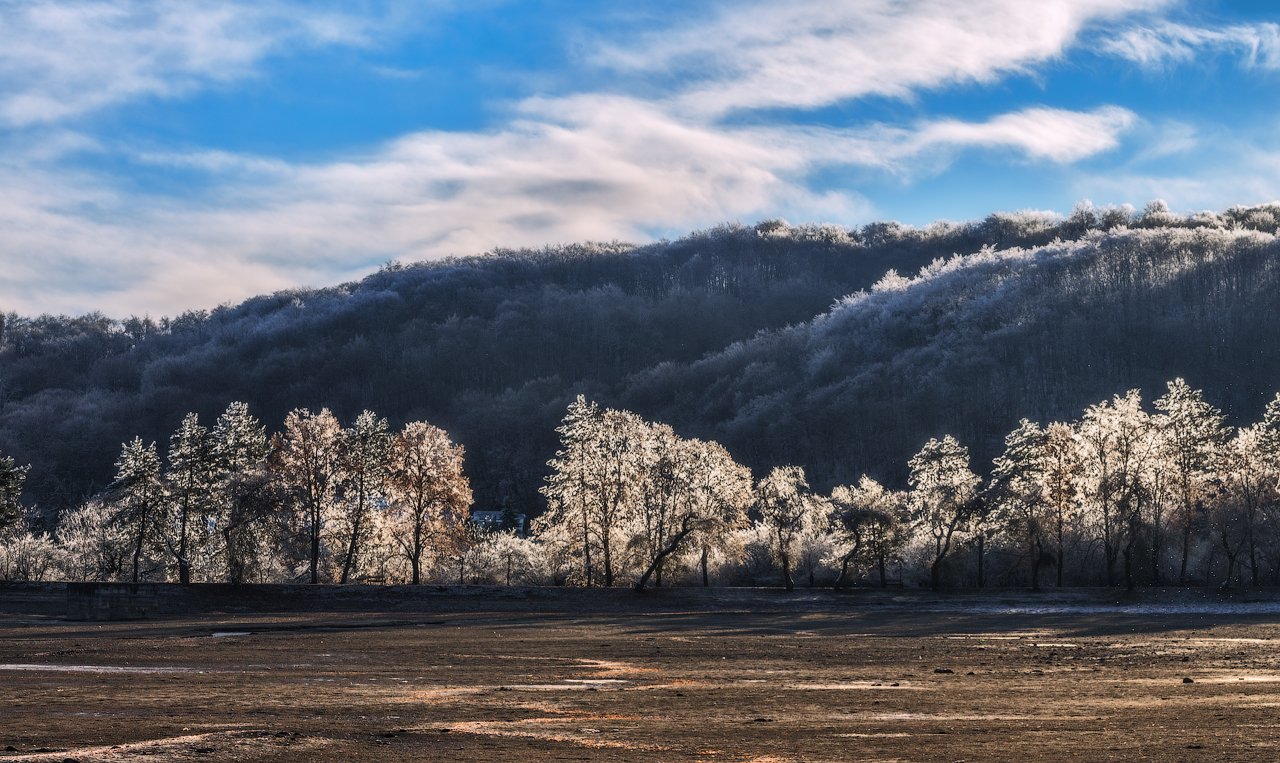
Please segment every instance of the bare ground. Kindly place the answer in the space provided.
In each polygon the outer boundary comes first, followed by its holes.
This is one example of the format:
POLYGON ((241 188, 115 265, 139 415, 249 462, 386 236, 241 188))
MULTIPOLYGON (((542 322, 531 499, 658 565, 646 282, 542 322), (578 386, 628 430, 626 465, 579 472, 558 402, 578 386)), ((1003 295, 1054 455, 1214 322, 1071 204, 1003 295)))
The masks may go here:
POLYGON ((1268 761, 1280 759, 1280 617, 1268 605, 1182 606, 1167 600, 1117 606, 1011 595, 954 599, 740 593, 699 598, 667 593, 633 601, 615 592, 597 602, 577 594, 566 606, 551 593, 523 602, 497 601, 483 591, 417 606, 311 611, 208 613, 131 622, 67 622, 54 615, 49 593, 0 606, 0 760, 61 761, 565 760, 764 761, 931 760, 948 761, 1051 760, 1268 761))

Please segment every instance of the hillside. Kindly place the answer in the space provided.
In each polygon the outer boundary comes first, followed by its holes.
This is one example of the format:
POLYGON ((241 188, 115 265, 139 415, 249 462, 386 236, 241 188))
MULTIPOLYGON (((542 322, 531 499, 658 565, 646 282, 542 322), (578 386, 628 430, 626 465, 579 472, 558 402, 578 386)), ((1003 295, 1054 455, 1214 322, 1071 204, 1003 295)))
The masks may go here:
POLYGON ((230 400, 243 399, 273 429, 293 406, 330 406, 344 421, 368 407, 398 422, 424 418, 447 428, 466 448, 478 505, 538 510, 537 486, 555 446, 554 425, 577 392, 671 423, 686 434, 715 437, 755 470, 783 461, 804 464, 820 486, 852 480, 864 469, 891 479, 923 437, 953 431, 986 459, 1018 416, 1071 418, 1086 404, 1133 385, 1153 391, 1166 379, 1183 375, 1233 416, 1252 418, 1280 385, 1278 206, 1183 219, 1154 206, 1141 215, 1083 210, 1063 221, 1032 215, 997 215, 969 224, 936 224, 921 231, 883 223, 852 231, 768 223, 753 228, 725 227, 650 246, 569 246, 386 268, 360 282, 327 289, 290 291, 168 320, 5 316, 0 327, 0 450, 32 466, 27 498, 53 513, 108 481, 120 443, 136 434, 164 443, 187 410, 212 419, 230 400))

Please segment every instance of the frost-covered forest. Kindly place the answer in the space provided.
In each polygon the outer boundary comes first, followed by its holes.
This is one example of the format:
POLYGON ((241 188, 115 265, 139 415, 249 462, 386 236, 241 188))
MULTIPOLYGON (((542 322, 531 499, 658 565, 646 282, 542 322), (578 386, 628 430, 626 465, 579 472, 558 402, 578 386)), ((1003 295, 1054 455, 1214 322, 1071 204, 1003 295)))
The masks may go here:
MULTIPOLYGON (((1126 389, 1161 398, 1166 379, 1185 378, 1222 409, 1224 428, 1259 420, 1280 379, 1280 269, 1277 265, 1280 206, 1241 208, 1183 218, 1154 203, 1143 210, 1079 208, 1067 218, 1025 213, 917 229, 885 222, 853 230, 769 222, 754 227, 728 226, 649 246, 597 245, 513 252, 409 266, 392 264, 361 282, 328 289, 292 291, 168 319, 4 315, 0 331, 0 452, 29 467, 16 498, 37 539, 121 488, 121 442, 166 443, 189 411, 208 423, 242 400, 265 421, 285 421, 298 406, 356 425, 366 407, 388 415, 387 433, 427 420, 464 448, 475 508, 538 515, 548 545, 548 518, 568 510, 544 479, 562 444, 556 428, 577 395, 650 422, 664 422, 679 443, 701 442, 765 480, 785 464, 793 485, 833 503, 864 474, 891 495, 910 491, 923 444, 963 443, 980 480, 972 490, 991 505, 987 465, 1002 454, 1019 422, 1081 421, 1081 410, 1126 389)), ((1125 579, 1125 559, 1146 558, 1137 580, 1204 579, 1231 555, 1206 537, 1207 502, 1150 518, 1157 530, 1094 538, 1087 545, 1108 564, 1086 561, 1078 572, 1109 570, 1113 581, 1125 579)), ((978 581, 977 561, 1001 544, 965 521, 939 539, 951 581, 978 581)), ((401 579, 403 571, 360 568, 364 556, 337 554, 317 576, 401 579)), ((718 550, 707 547, 707 578, 740 580, 781 575, 780 562, 710 570, 718 550)), ((630 537, 614 571, 619 581, 642 574, 630 537)), ((767 513, 754 482, 746 515, 755 521, 767 513)), ((678 547, 650 575, 674 577, 666 562, 687 553, 678 547)), ((593 553, 590 576, 605 575, 602 546, 593 553)), ((1275 565, 1250 558, 1251 569, 1268 576, 1275 565)), ((586 576, 583 564, 546 575, 586 576)), ((645 541, 655 556, 665 535, 645 541)), ((157 451, 147 457, 171 470, 157 451)), ((1252 554, 1266 554, 1251 535, 1252 554)))
POLYGON ((149 580, 188 582, 427 582, 632 586, 739 584, 822 585, 1007 585, 1126 584, 1280 584, 1280 394, 1267 406, 1261 423, 1233 429, 1200 391, 1175 378, 1148 408, 1137 389, 1090 406, 1073 422, 1019 421, 985 475, 976 473, 968 449, 952 435, 929 439, 909 461, 905 490, 888 487, 865 474, 825 493, 813 489, 801 466, 777 465, 757 479, 719 443, 681 437, 670 426, 576 398, 557 429, 560 445, 539 490, 548 504, 530 536, 473 522, 463 450, 439 427, 416 421, 393 433, 384 419, 364 410, 345 429, 329 410, 295 409, 271 438, 244 403, 232 403, 210 429, 189 413, 169 440, 167 454, 137 438, 123 445, 110 489, 65 514, 52 533, 35 532, 18 499, 26 469, 0 459, 0 579, 149 580))

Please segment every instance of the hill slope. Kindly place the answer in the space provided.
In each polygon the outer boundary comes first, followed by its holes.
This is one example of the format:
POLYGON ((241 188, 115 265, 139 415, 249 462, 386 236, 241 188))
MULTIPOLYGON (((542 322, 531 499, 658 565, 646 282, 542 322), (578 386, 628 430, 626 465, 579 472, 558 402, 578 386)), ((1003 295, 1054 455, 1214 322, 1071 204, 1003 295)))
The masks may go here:
POLYGON ((925 436, 952 430, 987 457, 1018 416, 1072 417, 1083 405, 1132 385, 1152 390, 1170 376, 1184 375, 1234 415, 1253 418, 1280 383, 1276 232, 1280 209, 1266 206, 1185 220, 1154 209, 1140 216, 1077 214, 1064 221, 997 214, 981 222, 913 230, 882 223, 856 231, 763 224, 754 228, 726 227, 647 247, 583 246, 492 255, 385 270, 357 283, 328 289, 291 291, 169 320, 5 316, 0 331, 0 450, 33 465, 28 497, 52 512, 105 484, 120 443, 135 434, 164 442, 188 409, 211 418, 231 400, 244 399, 273 429, 294 406, 331 406, 345 421, 367 406, 398 422, 422 417, 444 426, 465 444, 478 504, 538 510, 536 491, 565 405, 578 392, 670 422, 686 434, 716 437, 755 469, 786 460, 806 465, 822 486, 853 479, 864 469, 890 478, 925 436), (891 268, 919 277, 882 276, 891 268))

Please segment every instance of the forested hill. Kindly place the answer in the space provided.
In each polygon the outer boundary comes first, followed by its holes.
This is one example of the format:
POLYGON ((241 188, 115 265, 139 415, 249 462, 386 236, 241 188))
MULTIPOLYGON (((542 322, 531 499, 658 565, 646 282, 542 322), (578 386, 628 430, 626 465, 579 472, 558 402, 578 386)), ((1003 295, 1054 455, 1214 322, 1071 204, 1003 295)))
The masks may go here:
POLYGON ((1083 209, 1062 221, 1033 215, 994 215, 980 222, 913 228, 880 223, 857 230, 764 223, 755 227, 723 227, 647 247, 576 246, 390 267, 355 284, 311 291, 291 291, 169 320, 4 316, 0 329, 0 451, 32 465, 27 498, 52 513, 106 484, 121 443, 136 434, 164 444, 187 410, 210 422, 231 400, 244 400, 273 429, 291 408, 330 406, 345 422, 366 407, 399 422, 424 419, 442 426, 467 447, 467 467, 480 509, 507 505, 537 513, 537 488, 556 444, 554 427, 577 392, 672 424, 683 434, 716 438, 756 471, 782 462, 804 464, 819 487, 853 480, 863 470, 892 480, 924 438, 952 431, 987 459, 1019 417, 1070 418, 1085 405, 1133 385, 1154 393, 1168 377, 1184 376, 1234 417, 1255 418, 1280 385, 1280 205, 1180 218, 1154 204, 1141 214, 1083 209))

